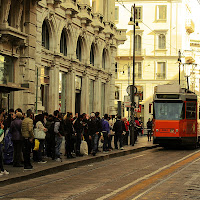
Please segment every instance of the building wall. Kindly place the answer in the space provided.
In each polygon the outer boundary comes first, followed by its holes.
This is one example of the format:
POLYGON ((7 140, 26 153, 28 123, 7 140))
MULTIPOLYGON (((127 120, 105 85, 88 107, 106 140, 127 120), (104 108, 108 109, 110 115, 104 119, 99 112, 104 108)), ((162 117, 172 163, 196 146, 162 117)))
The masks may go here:
POLYGON ((80 107, 80 112, 88 113, 91 105, 89 105, 90 95, 90 84, 92 79, 94 82, 93 111, 102 111, 101 115, 105 113, 114 114, 115 111, 113 107, 114 101, 114 88, 115 82, 114 73, 115 61, 118 45, 122 43, 126 40, 125 30, 118 30, 114 23, 114 0, 105 1, 97 0, 92 1, 86 0, 64 0, 60 1, 50 0, 31 1, 23 0, 17 2, 13 0, 2 0, 1 3, 0 24, 1 28, 7 27, 4 33, 0 30, 3 35, 0 39, 0 54, 9 55, 15 59, 14 66, 14 83, 27 84, 28 89, 22 92, 14 92, 14 108, 20 107, 24 110, 30 108, 38 112, 46 111, 50 113, 57 109, 61 109, 62 112, 71 112, 75 113, 75 108, 80 107), (44 47, 42 36, 43 26, 44 20, 49 34, 49 48, 44 47), (63 30, 66 38, 67 50, 66 56, 60 52, 60 47, 61 35, 63 30), (76 52, 77 42, 79 38, 81 42, 81 60, 77 58, 76 52), (94 47, 94 63, 91 63, 90 58, 91 47, 92 43, 94 47), (105 52, 105 69, 102 65, 102 56, 104 50, 105 52), (11 19, 7 16, 12 13, 12 26, 7 22, 11 19), (6 31, 15 28, 10 33, 9 38, 6 31), (102 110, 102 105, 105 99, 105 109, 102 110), (105 87, 104 91, 101 87, 105 87), (77 101, 78 97, 80 102, 77 101), (105 94, 103 95, 105 89, 105 94))
MULTIPOLYGON (((116 84, 120 89, 120 95, 119 100, 124 101, 124 96, 128 95, 126 91, 126 88, 128 84, 128 64, 131 70, 129 81, 132 85, 132 71, 133 39, 133 26, 128 25, 131 14, 127 10, 131 10, 131 6, 135 3, 137 7, 142 7, 142 20, 137 20, 139 23, 139 29, 136 29, 136 35, 141 35, 141 52, 136 54, 135 62, 141 62, 142 68, 142 75, 140 79, 135 74, 135 86, 142 86, 143 90, 143 100, 139 102, 143 107, 141 113, 135 113, 139 117, 143 117, 145 127, 148 119, 153 117, 149 111, 149 104, 152 104, 154 89, 155 86, 161 84, 174 83, 178 84, 179 71, 178 54, 179 48, 182 53, 182 63, 188 62, 187 59, 192 55, 183 56, 183 52, 190 49, 190 33, 194 31, 194 28, 189 21, 189 27, 186 28, 186 21, 193 19, 191 17, 191 12, 188 1, 141 1, 137 1, 124 1, 124 6, 120 3, 116 4, 119 10, 120 15, 116 23, 118 27, 124 26, 127 30, 127 41, 119 47, 117 57, 117 75, 116 84), (166 62, 166 71, 165 78, 156 78, 157 68, 157 62, 166 62), (166 20, 157 21, 157 6, 163 5, 167 7, 166 20), (158 35, 163 33, 166 37, 166 49, 158 49, 158 35), (125 6, 128 9, 124 9, 125 6)), ((186 68, 181 65, 181 86, 185 88, 186 84, 185 74, 186 68)), ((125 111, 125 116, 128 117, 128 112, 125 111)), ((117 99, 115 103, 117 106, 117 99)))

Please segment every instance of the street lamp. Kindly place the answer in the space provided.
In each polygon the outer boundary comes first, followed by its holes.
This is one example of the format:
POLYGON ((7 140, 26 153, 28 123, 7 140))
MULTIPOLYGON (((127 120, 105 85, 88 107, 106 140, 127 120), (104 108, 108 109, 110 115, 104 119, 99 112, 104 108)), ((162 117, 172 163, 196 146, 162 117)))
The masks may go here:
POLYGON ((135 142, 134 135, 134 117, 135 105, 134 101, 135 91, 135 33, 136 25, 139 25, 136 22, 135 18, 136 12, 135 3, 131 8, 131 17, 129 22, 128 25, 133 25, 133 82, 131 88, 131 113, 130 130, 130 143, 133 147, 135 142))

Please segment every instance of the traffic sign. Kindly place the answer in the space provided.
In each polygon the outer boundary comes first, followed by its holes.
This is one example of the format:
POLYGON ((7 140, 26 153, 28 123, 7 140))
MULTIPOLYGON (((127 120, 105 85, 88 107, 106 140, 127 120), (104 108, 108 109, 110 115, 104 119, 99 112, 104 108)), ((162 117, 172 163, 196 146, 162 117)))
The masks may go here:
MULTIPOLYGON (((126 88, 126 92, 130 95, 131 95, 131 91, 132 85, 130 85, 126 88)), ((134 94, 138 93, 137 92, 137 88, 138 87, 134 86, 134 94)))

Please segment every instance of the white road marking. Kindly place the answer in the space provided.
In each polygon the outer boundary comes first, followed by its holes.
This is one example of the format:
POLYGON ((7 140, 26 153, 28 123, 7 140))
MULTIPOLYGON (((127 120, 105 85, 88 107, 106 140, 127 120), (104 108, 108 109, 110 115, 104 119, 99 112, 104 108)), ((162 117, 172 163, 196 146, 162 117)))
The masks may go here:
POLYGON ((136 200, 140 198, 142 196, 148 193, 154 189, 158 186, 165 182, 171 178, 187 168, 194 163, 200 160, 200 158, 196 160, 195 160, 188 165, 183 168, 170 176, 161 181, 147 190, 137 196, 132 199, 132 200, 136 200))
POLYGON ((186 156, 178 160, 163 167, 153 172, 130 183, 114 191, 113 192, 103 196, 95 200, 103 200, 111 197, 112 196, 116 195, 118 193, 123 191, 137 183, 150 177, 160 172, 165 169, 170 167, 176 164, 177 163, 178 163, 193 155, 198 153, 199 151, 200 153, 200 150, 197 151, 186 156))

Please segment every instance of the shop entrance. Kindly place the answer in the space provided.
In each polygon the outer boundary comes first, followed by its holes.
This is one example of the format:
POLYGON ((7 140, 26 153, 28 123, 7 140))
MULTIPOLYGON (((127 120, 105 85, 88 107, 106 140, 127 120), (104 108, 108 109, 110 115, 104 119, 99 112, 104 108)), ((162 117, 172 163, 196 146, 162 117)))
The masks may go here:
POLYGON ((80 92, 76 92, 75 103, 75 113, 79 113, 80 115, 80 111, 81 99, 81 92, 79 91, 80 92))

